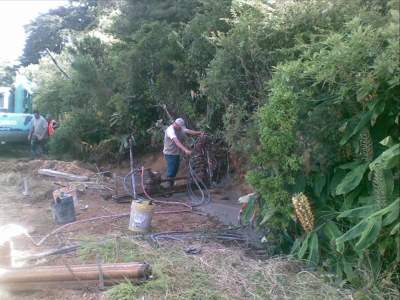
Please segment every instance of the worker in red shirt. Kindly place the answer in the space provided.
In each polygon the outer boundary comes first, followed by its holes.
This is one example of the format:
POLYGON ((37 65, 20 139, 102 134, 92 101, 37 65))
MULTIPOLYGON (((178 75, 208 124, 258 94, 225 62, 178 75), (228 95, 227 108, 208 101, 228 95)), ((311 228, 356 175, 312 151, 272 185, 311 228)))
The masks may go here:
POLYGON ((50 114, 47 114, 46 117, 46 119, 48 123, 48 135, 49 137, 53 135, 55 132, 55 130, 57 126, 57 122, 53 119, 52 119, 50 114))

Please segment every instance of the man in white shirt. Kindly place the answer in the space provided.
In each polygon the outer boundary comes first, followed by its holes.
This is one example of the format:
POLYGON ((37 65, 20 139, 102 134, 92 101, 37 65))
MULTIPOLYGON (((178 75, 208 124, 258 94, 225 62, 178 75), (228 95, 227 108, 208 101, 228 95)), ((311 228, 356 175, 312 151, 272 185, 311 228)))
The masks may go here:
POLYGON ((182 151, 185 155, 190 156, 192 152, 182 143, 184 138, 187 134, 195 136, 199 136, 203 134, 202 132, 198 131, 191 130, 186 128, 185 122, 182 118, 178 118, 177 120, 166 129, 164 137, 164 146, 163 153, 167 163, 167 178, 171 180, 168 181, 170 187, 172 187, 177 173, 178 173, 180 162, 180 154, 182 151))
POLYGON ((30 141, 31 145, 31 152, 33 157, 35 158, 43 153, 43 146, 48 136, 48 123, 45 118, 40 115, 38 111, 34 111, 34 116, 31 122, 30 131, 29 130, 28 140, 30 141))

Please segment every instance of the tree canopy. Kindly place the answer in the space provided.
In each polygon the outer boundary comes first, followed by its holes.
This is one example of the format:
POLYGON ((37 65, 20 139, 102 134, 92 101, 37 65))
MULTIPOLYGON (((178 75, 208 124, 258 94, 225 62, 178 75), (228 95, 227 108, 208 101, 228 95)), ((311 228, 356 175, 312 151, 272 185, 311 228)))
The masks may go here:
POLYGON ((83 31, 95 26, 96 16, 96 1, 87 1, 85 2, 72 4, 67 7, 62 6, 40 15, 25 27, 27 37, 21 60, 22 65, 36 64, 47 49, 55 53, 60 53, 76 31, 83 31))

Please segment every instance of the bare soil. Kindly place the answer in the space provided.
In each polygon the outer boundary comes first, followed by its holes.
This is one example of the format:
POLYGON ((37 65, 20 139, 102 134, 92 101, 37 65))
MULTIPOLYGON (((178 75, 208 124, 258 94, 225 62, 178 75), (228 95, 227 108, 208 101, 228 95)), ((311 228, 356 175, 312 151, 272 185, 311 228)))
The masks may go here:
MULTIPOLYGON (((48 233, 59 226, 53 220, 50 206, 53 200, 51 192, 60 187, 56 184, 66 184, 62 180, 54 178, 37 175, 38 168, 48 168, 80 175, 92 176, 96 173, 77 162, 64 162, 48 160, 2 160, 0 164, 0 230, 2 236, 9 236, 13 241, 13 250, 14 256, 26 256, 74 243, 85 236, 101 235, 106 237, 114 236, 128 231, 128 217, 117 220, 106 219, 93 222, 74 225, 58 234, 51 237, 40 247, 35 246, 23 232, 25 230, 36 242, 48 233), (23 196, 23 177, 27 178, 29 196, 23 196), (16 229, 14 225, 22 226, 16 229)), ((129 213, 130 209, 130 203, 117 203, 111 199, 105 200, 103 194, 110 193, 100 190, 88 189, 84 192, 79 194, 79 207, 76 211, 76 219, 80 220, 107 215, 129 213)), ((160 214, 153 217, 152 227, 155 232, 182 230, 197 230, 218 227, 218 223, 205 216, 189 213, 180 213, 178 214, 160 214)), ((99 294, 80 290, 69 290, 53 290, 30 293, 0 293, 0 299, 98 299, 99 294)), ((67 263, 72 264, 77 262, 74 255, 65 255, 59 259, 54 259, 38 262, 43 265, 50 265, 67 263)), ((173 210, 181 210, 181 206, 158 206, 158 211, 173 210)), ((162 162, 158 162, 161 168, 162 162)), ((171 201, 176 200, 169 197, 171 201)), ((119 171, 123 174, 123 169, 119 171)))

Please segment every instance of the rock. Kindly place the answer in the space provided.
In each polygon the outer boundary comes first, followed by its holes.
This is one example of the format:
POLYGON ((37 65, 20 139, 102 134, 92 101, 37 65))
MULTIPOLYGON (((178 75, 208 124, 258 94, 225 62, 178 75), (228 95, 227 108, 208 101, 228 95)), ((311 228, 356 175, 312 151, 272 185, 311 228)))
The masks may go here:
POLYGON ((248 194, 239 198, 238 201, 238 202, 243 204, 247 203, 254 197, 256 197, 256 193, 252 193, 248 194))

